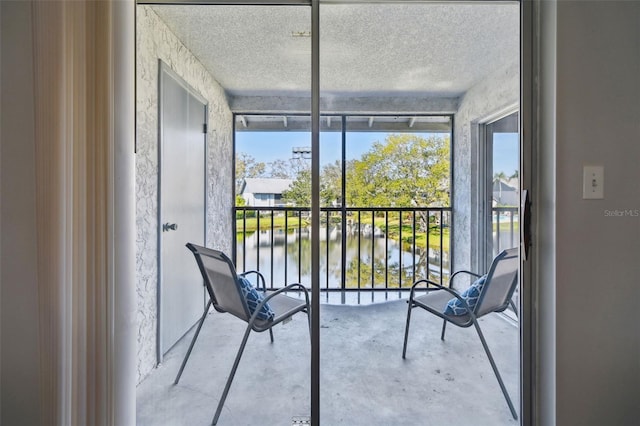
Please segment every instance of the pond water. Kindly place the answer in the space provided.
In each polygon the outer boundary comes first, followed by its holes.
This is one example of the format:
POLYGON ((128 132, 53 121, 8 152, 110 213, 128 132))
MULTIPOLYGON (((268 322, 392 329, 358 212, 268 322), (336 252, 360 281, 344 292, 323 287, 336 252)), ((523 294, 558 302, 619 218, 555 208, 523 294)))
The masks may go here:
MULTIPOLYGON (((447 279, 449 271, 449 252, 431 249, 427 250, 416 248, 415 257, 412 247, 400 247, 397 241, 380 236, 355 234, 347 234, 345 256, 345 288, 387 288, 410 287, 414 280, 426 277, 427 267, 429 271, 429 279, 440 282, 440 264, 442 259, 442 273, 447 279)), ((265 276, 268 286, 271 281, 276 288, 296 281, 310 287, 311 281, 311 249, 310 236, 304 232, 300 234, 275 230, 272 237, 270 230, 257 232, 238 242, 236 263, 239 270, 260 270, 265 276)), ((321 232, 320 282, 321 288, 342 288, 342 242, 339 231, 331 230, 328 234, 324 228, 321 232)))

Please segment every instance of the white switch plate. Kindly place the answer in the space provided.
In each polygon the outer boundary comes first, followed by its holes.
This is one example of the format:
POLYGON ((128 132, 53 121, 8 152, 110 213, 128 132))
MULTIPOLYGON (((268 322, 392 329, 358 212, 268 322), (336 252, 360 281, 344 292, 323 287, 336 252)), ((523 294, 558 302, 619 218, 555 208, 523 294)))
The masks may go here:
POLYGON ((583 199, 604 199, 604 166, 583 166, 583 199))

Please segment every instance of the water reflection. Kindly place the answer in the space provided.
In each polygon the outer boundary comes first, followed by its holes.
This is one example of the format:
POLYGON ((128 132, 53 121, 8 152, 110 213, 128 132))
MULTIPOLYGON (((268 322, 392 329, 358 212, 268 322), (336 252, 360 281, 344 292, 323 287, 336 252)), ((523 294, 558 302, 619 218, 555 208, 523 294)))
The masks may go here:
MULTIPOLYGON (((449 252, 431 248, 415 247, 415 254, 411 245, 400 248, 400 244, 394 240, 385 238, 384 234, 373 229, 368 232, 347 233, 346 242, 344 279, 346 288, 387 288, 409 287, 415 280, 427 277, 427 270, 429 279, 440 282, 440 269, 442 260, 442 272, 446 280, 449 273, 449 252)), ((297 282, 310 286, 311 280, 311 242, 308 228, 304 228, 299 231, 263 230, 246 236, 244 241, 239 241, 237 247, 237 264, 240 269, 262 271, 268 283, 273 283, 273 287, 280 287, 288 283, 297 282)), ((342 289, 343 271, 341 232, 336 228, 330 226, 328 233, 326 228, 320 229, 320 284, 322 288, 342 289)))

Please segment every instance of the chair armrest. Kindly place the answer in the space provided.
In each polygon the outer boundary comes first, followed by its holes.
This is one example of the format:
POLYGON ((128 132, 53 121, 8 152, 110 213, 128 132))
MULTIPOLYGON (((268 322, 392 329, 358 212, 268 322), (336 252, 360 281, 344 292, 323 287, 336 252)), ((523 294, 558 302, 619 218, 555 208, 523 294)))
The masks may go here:
MULTIPOLYGON (((442 290, 448 292, 460 301, 465 309, 466 309, 474 319, 475 315, 470 308, 466 300, 462 298, 459 292, 454 289, 450 287, 446 287, 436 283, 430 280, 424 279, 417 281, 412 285, 411 290, 410 296, 409 303, 412 303, 414 295, 415 288, 418 284, 426 282, 429 285, 435 286, 435 288, 431 288, 427 287, 426 292, 442 290)), ((474 275, 476 274, 470 273, 474 275)))
POLYGON ((261 301, 256 308, 249 321, 252 325, 258 314, 266 303, 275 296, 284 292, 289 291, 296 289, 304 291, 305 296, 305 303, 309 309, 309 294, 307 289, 303 285, 298 283, 294 283, 286 286, 270 294, 261 301))
MULTIPOLYGON (((426 279, 420 279, 420 280, 413 282, 415 283, 411 286, 410 293, 409 302, 410 304, 413 300, 414 296, 416 287, 420 284, 424 283, 428 284, 426 290, 429 291, 429 285, 439 286, 439 284, 438 284, 433 281, 426 279)), ((432 289, 430 290, 434 290, 436 289, 432 289)))
POLYGON ((482 275, 477 273, 466 270, 459 270, 452 274, 449 280, 449 285, 452 289, 453 287, 453 282, 454 278, 460 274, 467 274, 472 276, 476 278, 480 278, 482 275))
POLYGON ((270 294, 266 297, 264 299, 265 304, 269 300, 275 296, 284 292, 289 291, 296 289, 298 289, 298 291, 302 290, 304 292, 305 296, 305 300, 308 305, 309 301, 309 294, 307 288, 301 284, 297 283, 293 283, 295 284, 290 284, 270 294))
POLYGON ((471 308, 469 306, 467 302, 464 298, 462 298, 459 292, 454 289, 450 287, 445 287, 441 285, 433 283, 437 286, 437 290, 443 290, 451 294, 452 295, 461 302, 463 306, 467 311, 471 317, 475 320, 475 314, 471 308))
POLYGON ((258 278, 257 283, 257 287, 259 290, 260 286, 260 281, 262 284, 262 290, 266 292, 266 284, 265 279, 262 273, 256 270, 250 270, 244 272, 238 275, 244 277, 251 274, 256 274, 258 278))

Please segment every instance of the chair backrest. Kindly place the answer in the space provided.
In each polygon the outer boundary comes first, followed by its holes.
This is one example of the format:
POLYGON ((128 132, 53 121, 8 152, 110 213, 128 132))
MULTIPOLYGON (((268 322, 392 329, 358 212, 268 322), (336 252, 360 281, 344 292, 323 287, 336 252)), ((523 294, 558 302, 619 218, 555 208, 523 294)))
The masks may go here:
POLYGON ((476 306, 475 311, 476 316, 479 317, 491 312, 502 311, 506 309, 518 283, 519 257, 519 248, 512 248, 503 251, 494 258, 487 274, 487 278, 483 287, 476 306))
POLYGON ((250 317, 247 305, 243 297, 238 282, 238 277, 232 261, 223 252, 189 243, 186 247, 193 252, 202 275, 208 292, 212 300, 215 309, 222 312, 227 312, 245 321, 249 321, 250 317))

